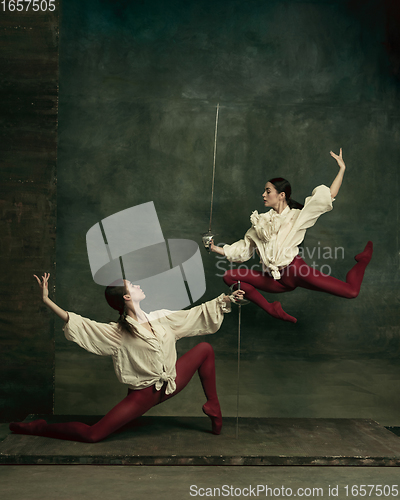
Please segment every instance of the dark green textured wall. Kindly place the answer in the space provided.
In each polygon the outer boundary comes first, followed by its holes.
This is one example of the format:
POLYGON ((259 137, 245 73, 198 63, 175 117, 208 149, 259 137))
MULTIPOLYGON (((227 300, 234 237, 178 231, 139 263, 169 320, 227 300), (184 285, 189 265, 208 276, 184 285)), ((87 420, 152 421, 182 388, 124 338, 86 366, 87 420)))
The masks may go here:
POLYGON ((58 98, 58 1, 54 11, 4 11, 4 4, 0 8, 0 234, 0 421, 23 419, 30 413, 51 413, 53 409, 54 383, 54 318, 46 313, 32 275, 45 269, 51 273, 51 290, 55 283, 56 198, 57 122, 58 98))
MULTIPOLYGON (((216 103, 220 103, 216 182, 213 223, 219 241, 229 243, 241 238, 249 226, 249 216, 254 209, 262 211, 261 194, 266 180, 279 174, 292 182, 294 199, 303 200, 317 184, 331 184, 338 168, 328 152, 342 147, 348 168, 333 211, 324 215, 308 233, 305 242, 307 263, 331 266, 332 274, 342 280, 369 238, 375 242, 375 251, 360 296, 352 301, 302 290, 279 296, 285 310, 299 319, 296 325, 275 320, 251 304, 243 308, 242 347, 242 411, 248 415, 370 417, 385 423, 398 424, 399 405, 394 396, 400 390, 398 285, 399 269, 399 246, 398 239, 399 87, 384 46, 386 10, 376 2, 318 1, 168 1, 70 1, 63 4, 60 58, 60 106, 58 196, 57 296, 61 306, 100 321, 116 319, 103 300, 103 289, 92 281, 85 245, 86 231, 98 221, 122 209, 154 200, 165 238, 185 238, 200 241, 200 234, 208 229, 216 103), (342 248, 337 258, 322 258, 327 249, 342 248)), ((57 413, 104 413, 126 392, 115 379, 110 360, 92 356, 65 341, 57 328, 56 407, 57 413)), ((235 395, 237 310, 226 319, 220 332, 208 339, 216 349, 219 388, 224 414, 235 414, 235 395)), ((208 284, 204 301, 226 290, 221 278, 223 262, 201 250, 208 284)), ((179 399, 157 409, 159 413, 197 414, 201 405, 192 397, 201 398, 199 386, 194 383, 179 399)), ((178 344, 180 354, 201 339, 185 339, 178 344)))

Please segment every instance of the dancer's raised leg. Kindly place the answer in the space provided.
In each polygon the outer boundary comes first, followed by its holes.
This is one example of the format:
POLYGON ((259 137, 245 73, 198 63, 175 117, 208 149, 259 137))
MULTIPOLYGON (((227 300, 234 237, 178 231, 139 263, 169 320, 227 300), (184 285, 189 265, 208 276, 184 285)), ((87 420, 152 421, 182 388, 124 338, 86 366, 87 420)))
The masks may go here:
POLYGON ((281 293, 291 291, 293 288, 287 287, 267 274, 257 271, 249 269, 232 269, 225 272, 223 279, 229 287, 240 281, 241 289, 245 291, 245 299, 249 300, 265 310, 267 313, 276 318, 291 322, 296 323, 297 319, 287 314, 282 308, 281 304, 277 301, 270 303, 267 300, 257 289, 272 293, 281 293))
POLYGON ((298 286, 315 291, 319 291, 346 298, 354 298, 358 296, 366 268, 372 258, 373 248, 372 242, 368 242, 363 252, 354 257, 357 262, 347 274, 345 282, 328 275, 326 275, 313 268, 309 267, 300 257, 296 257, 289 267, 287 275, 283 276, 282 281, 289 286, 298 286))

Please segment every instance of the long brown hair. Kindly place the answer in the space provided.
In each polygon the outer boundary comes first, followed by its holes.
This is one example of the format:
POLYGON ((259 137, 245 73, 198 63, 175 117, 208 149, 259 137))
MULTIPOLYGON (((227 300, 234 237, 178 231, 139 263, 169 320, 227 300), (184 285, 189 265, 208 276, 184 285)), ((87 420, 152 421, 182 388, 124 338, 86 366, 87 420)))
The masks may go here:
POLYGON ((126 320, 126 302, 123 296, 127 294, 125 286, 107 286, 105 290, 105 297, 109 306, 118 311, 120 315, 117 321, 121 328, 126 330, 134 336, 137 332, 136 328, 130 323, 126 320))

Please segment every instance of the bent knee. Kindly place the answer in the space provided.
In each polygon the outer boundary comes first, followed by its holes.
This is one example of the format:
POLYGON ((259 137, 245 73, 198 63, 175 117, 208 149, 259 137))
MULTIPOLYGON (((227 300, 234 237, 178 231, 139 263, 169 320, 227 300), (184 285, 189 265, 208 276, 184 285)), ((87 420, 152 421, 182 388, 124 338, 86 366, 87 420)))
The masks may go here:
POLYGON ((357 298, 359 294, 359 290, 349 290, 346 295, 346 298, 351 299, 357 298))
POLYGON ((223 276, 223 281, 229 286, 230 286, 234 283, 237 282, 237 278, 233 275, 233 270, 227 270, 223 276))
POLYGON ((198 350, 202 352, 201 353, 208 357, 209 356, 214 356, 214 350, 212 346, 212 345, 207 342, 202 342, 197 345, 198 350))
POLYGON ((84 441, 88 443, 96 443, 102 441, 106 437, 108 436, 104 436, 104 434, 99 432, 98 430, 90 428, 88 432, 86 433, 84 437, 84 441))
POLYGON ((210 343, 203 341, 205 342, 200 342, 198 345, 198 347, 205 351, 206 351, 214 353, 214 351, 212 345, 210 343))

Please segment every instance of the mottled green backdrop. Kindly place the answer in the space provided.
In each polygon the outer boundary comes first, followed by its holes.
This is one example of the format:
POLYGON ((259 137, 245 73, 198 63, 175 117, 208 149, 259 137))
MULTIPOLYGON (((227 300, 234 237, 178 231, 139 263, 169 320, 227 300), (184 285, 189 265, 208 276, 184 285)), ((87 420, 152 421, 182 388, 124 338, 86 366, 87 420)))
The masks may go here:
MULTIPOLYGON (((63 3, 61 16, 57 258, 57 300, 63 307, 102 322, 117 319, 103 299, 103 288, 93 282, 86 252, 86 233, 97 221, 126 208, 153 200, 165 238, 187 238, 201 242, 201 233, 208 230, 211 188, 215 111, 220 103, 213 225, 219 242, 231 243, 241 238, 249 226, 249 216, 253 210, 263 210, 261 195, 266 179, 279 175, 291 180, 294 199, 303 200, 317 184, 331 184, 338 167, 328 152, 342 147, 348 169, 333 211, 323 216, 305 239, 305 258, 309 264, 330 266, 333 275, 342 280, 369 238, 374 241, 375 251, 359 297, 352 301, 299 289, 279 297, 286 311, 299 319, 296 325, 273 319, 251 304, 242 308, 241 414, 245 416, 326 417, 368 417, 390 425, 400 424, 399 311, 399 231, 398 224, 400 112, 399 84, 392 72, 385 50, 385 12, 377 2, 353 2, 353 7, 346 1, 199 1, 189 0, 151 1, 71 0, 63 3)), ((104 413, 125 394, 125 388, 117 382, 110 359, 90 355, 64 339, 59 324, 56 333, 56 413, 104 413)), ((219 333, 208 338, 216 350, 219 392, 224 415, 236 415, 237 308, 225 321, 219 333)), ((152 411, 158 414, 200 415, 203 399, 199 382, 195 380, 183 394, 152 411)), ((226 290, 221 277, 228 264, 201 249, 207 284, 205 301, 226 290)), ((178 345, 181 354, 202 339, 183 339, 178 345)))

